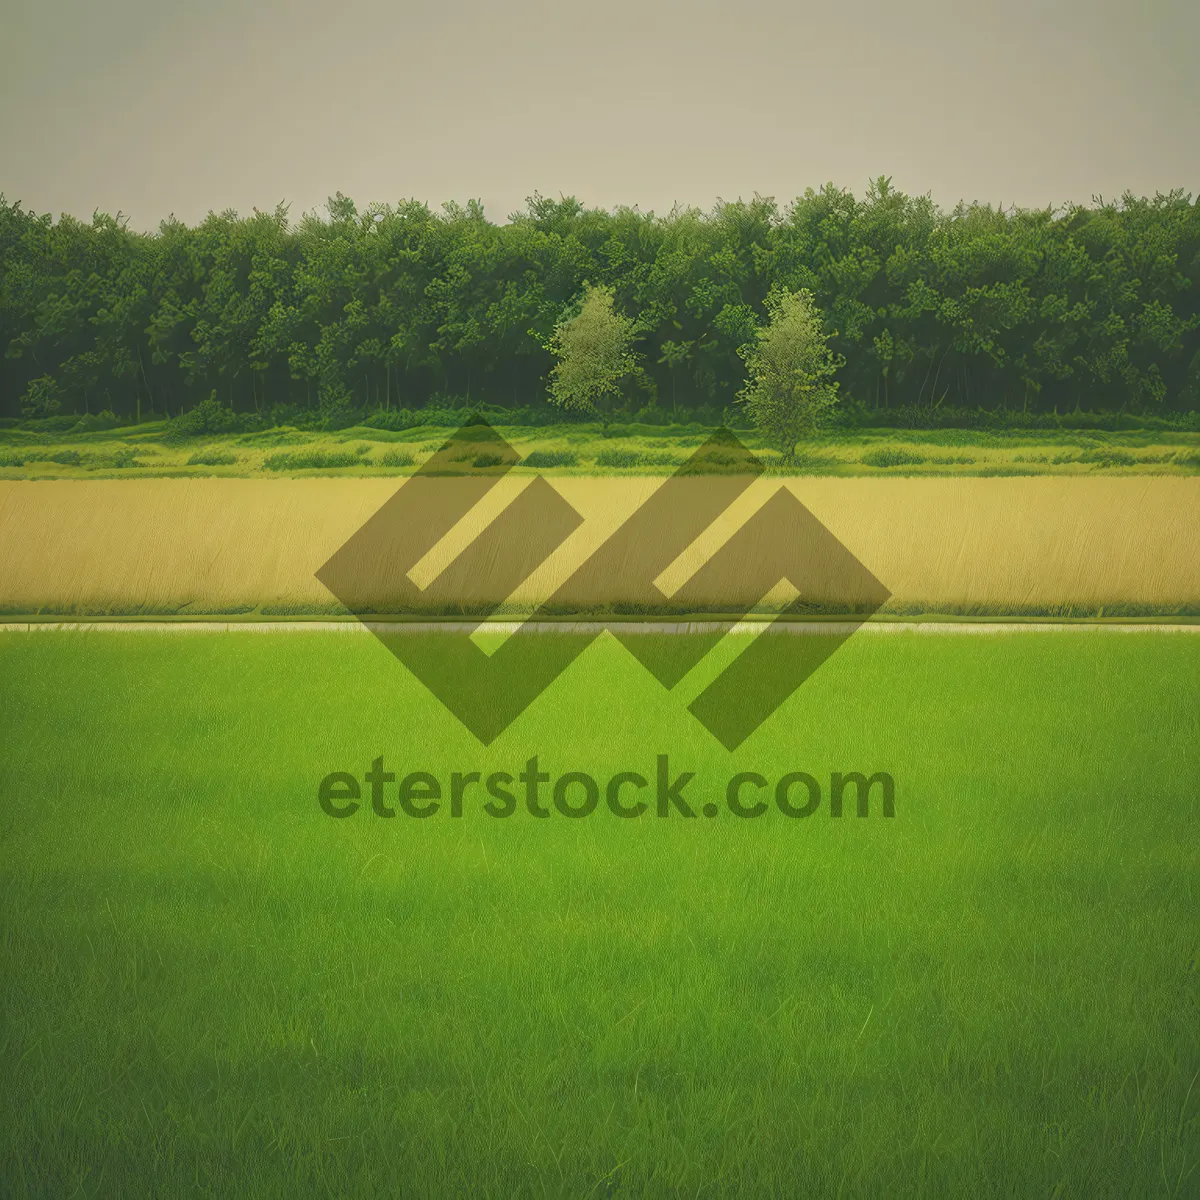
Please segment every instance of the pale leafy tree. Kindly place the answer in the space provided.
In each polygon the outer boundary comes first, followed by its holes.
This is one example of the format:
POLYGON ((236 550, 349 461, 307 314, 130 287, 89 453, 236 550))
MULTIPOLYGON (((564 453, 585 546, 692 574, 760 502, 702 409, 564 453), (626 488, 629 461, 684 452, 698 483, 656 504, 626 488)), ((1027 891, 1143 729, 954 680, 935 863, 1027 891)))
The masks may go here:
POLYGON ((837 402, 837 384, 832 377, 845 361, 829 349, 820 314, 808 290, 793 292, 784 289, 772 293, 767 299, 768 323, 758 329, 755 341, 741 347, 739 353, 747 365, 747 381, 737 397, 761 433, 780 451, 786 461, 794 461, 797 443, 814 435, 837 402))
POLYGON ((549 343, 557 361, 551 371, 549 398, 554 404, 564 409, 599 414, 606 420, 627 381, 641 373, 639 357, 632 349, 636 323, 615 309, 613 288, 588 284, 577 313, 557 325, 549 343))

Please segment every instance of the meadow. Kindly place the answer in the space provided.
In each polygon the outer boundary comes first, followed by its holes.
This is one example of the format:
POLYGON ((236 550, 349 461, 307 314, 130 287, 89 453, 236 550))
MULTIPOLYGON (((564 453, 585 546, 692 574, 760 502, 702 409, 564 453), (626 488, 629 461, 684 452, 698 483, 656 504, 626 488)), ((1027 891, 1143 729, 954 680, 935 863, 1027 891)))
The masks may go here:
MULTIPOLYGON (((78 434, 0 428, 0 479, 127 478, 171 476, 270 477, 320 474, 381 476, 409 474, 440 447, 452 430, 425 425, 399 431, 360 426, 327 433, 284 428, 244 434, 206 435, 172 440, 166 420, 78 434)), ((1157 430, 998 432, 952 429, 927 431, 863 430, 833 431, 806 442, 794 463, 787 463, 753 431, 737 434, 775 473, 804 476, 991 476, 1200 475, 1200 433, 1157 430)), ((632 423, 577 423, 558 426, 497 426, 524 459, 519 471, 569 475, 670 474, 712 431, 698 425, 655 426, 632 423)))
POLYGON ((74 634, 0 635, 0 1071, 0 1179, 8 1196, 572 1195, 1187 1196, 1200 1182, 1200 983, 1195 895, 1200 884, 1200 638, 1188 634, 1023 633, 1002 637, 859 636, 848 643, 735 753, 728 753, 685 711, 688 694, 723 663, 720 650, 668 694, 611 638, 600 639, 485 751, 373 638, 328 634, 74 634), (674 771, 694 771, 690 800, 720 802, 733 773, 888 771, 896 781, 895 816, 738 819, 722 806, 716 818, 491 818, 470 802, 461 816, 330 819, 317 804, 318 781, 334 770, 362 776, 378 756, 392 772, 516 771, 534 753, 547 773, 653 771, 664 752, 674 771))

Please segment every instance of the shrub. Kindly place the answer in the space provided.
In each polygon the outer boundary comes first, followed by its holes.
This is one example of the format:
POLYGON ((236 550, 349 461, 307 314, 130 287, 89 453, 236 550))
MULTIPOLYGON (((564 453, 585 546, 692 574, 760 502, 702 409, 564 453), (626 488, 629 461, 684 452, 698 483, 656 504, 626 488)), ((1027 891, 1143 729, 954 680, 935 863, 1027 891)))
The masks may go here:
POLYGON ((906 450, 893 447, 885 447, 863 453, 859 461, 864 465, 880 468, 887 468, 910 465, 919 465, 928 461, 925 457, 906 450))
POLYGON ((482 469, 494 467, 502 465, 505 461, 503 457, 499 455, 488 453, 483 453, 475 457, 472 462, 473 467, 482 469))
POLYGON ((19 427, 29 431, 49 433, 65 433, 72 429, 79 419, 76 414, 64 414, 40 418, 28 419, 21 421, 19 427))
POLYGON ((359 424, 365 428, 386 430, 395 432, 405 430, 423 423, 421 417, 407 409, 396 409, 386 411, 380 410, 364 418, 359 424))
POLYGON ((21 467, 30 463, 43 462, 59 465, 78 466, 84 458, 78 450, 50 450, 24 449, 0 455, 0 466, 11 467, 21 467))
POLYGON ((886 409, 871 409, 854 402, 844 402, 831 418, 830 426, 843 429, 868 429, 940 430, 945 429, 985 430, 998 432, 1043 431, 1098 431, 1121 432, 1139 430, 1155 430, 1189 432, 1200 430, 1200 413, 1193 411, 1158 415, 1115 412, 1031 412, 998 408, 994 410, 949 407, 903 406, 886 409))
POLYGON ((643 455, 639 451, 622 448, 610 448, 599 451, 596 460, 597 467, 622 468, 629 468, 642 465, 643 455))
POLYGON ((415 465, 415 459, 411 452, 404 450, 389 449, 383 453, 378 464, 385 467, 408 467, 415 465))
POLYGON ((681 466, 685 460, 678 455, 667 452, 657 452, 643 451, 621 448, 610 448, 599 451, 596 460, 596 465, 602 467, 623 468, 657 466, 681 466))
POLYGON ((845 464, 835 456, 807 451, 803 451, 793 457, 790 463, 781 456, 765 461, 769 469, 787 471, 799 471, 807 475, 826 474, 838 472, 845 464))
POLYGON ((532 468, 572 467, 579 465, 577 452, 570 450, 535 450, 526 455, 521 464, 532 468))
POLYGON ((687 460, 681 455, 665 452, 644 452, 642 456, 643 465, 652 466, 680 466, 687 460))
POLYGON ((247 422, 232 410, 221 405, 214 390, 208 398, 190 410, 169 421, 163 440, 171 441, 198 436, 242 432, 247 428, 247 422))
MULTIPOLYGON (((764 468, 772 469, 784 466, 784 458, 779 455, 766 456, 742 450, 725 450, 705 448, 688 457, 682 471, 688 475, 717 474, 738 474, 757 473, 764 468)), ((807 466, 811 460, 806 456, 802 461, 807 466)))
POLYGON ((114 469, 123 469, 140 466, 135 456, 136 452, 132 447, 120 447, 113 450, 96 453, 89 456, 85 465, 91 470, 114 469))
POLYGON ((1134 466, 1138 460, 1131 454, 1125 451, 1117 449, 1100 449, 1087 451, 1079 455, 1077 461, 1102 467, 1123 466, 1134 466))
POLYGON ((423 426, 458 428, 480 417, 493 425, 546 427, 586 419, 586 415, 567 413, 547 405, 506 408, 490 404, 469 404, 464 397, 434 396, 428 405, 419 409, 401 409, 378 410, 362 416, 358 423, 360 427, 397 432, 423 426))
POLYGON ((426 434, 425 430, 419 427, 395 431, 376 427, 359 425, 352 428, 350 432, 354 432, 357 437, 367 433, 372 445, 403 443, 414 443, 426 434))
POLYGON ((281 471, 311 469, 326 469, 358 466, 361 460, 357 454, 341 451, 314 449, 289 452, 281 452, 267 456, 262 464, 266 470, 281 471))
POLYGON ((105 410, 98 414, 86 414, 78 419, 68 432, 75 434, 105 431, 115 428, 121 424, 120 420, 109 410, 105 410))
POLYGON ((245 434, 237 439, 237 444, 260 448, 268 446, 281 446, 307 444, 314 440, 310 434, 291 428, 273 428, 245 434))
POLYGON ((642 425, 656 427, 667 426, 675 423, 677 417, 669 410, 653 405, 648 405, 637 411, 633 416, 633 422, 642 425))
POLYGON ((227 452, 210 450, 193 453, 188 459, 186 465, 191 466, 232 466, 238 462, 238 455, 227 452))

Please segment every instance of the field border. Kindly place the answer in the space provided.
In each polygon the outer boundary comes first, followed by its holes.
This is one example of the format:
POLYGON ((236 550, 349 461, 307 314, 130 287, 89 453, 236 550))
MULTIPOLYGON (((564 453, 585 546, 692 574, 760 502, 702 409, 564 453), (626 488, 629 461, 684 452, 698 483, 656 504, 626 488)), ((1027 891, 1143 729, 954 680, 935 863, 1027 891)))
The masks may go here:
MULTIPOLYGON (((278 632, 341 633, 472 634, 477 632, 508 636, 520 631, 542 633, 602 633, 619 623, 623 632, 651 634, 700 634, 726 631, 730 634, 818 635, 843 633, 846 620, 797 621, 762 618, 715 620, 711 617, 693 620, 540 621, 527 624, 512 620, 477 622, 454 620, 373 621, 312 619, 245 621, 182 620, 58 621, 0 622, 0 633, 67 632, 142 633, 271 633, 278 632)), ((1200 633, 1200 622, 1073 620, 895 620, 859 622, 856 632, 982 635, 1049 632, 1136 633, 1200 633)))

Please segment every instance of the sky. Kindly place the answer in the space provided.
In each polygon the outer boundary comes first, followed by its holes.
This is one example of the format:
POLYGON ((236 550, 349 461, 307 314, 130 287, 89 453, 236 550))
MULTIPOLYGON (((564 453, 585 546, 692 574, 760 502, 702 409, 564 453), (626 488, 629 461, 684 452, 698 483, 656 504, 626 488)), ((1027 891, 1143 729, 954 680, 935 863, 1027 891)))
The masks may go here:
POLYGON ((503 221, 533 193, 575 196, 590 206, 634 205, 656 212, 766 194, 782 204, 828 180, 861 194, 876 175, 948 207, 961 199, 1037 207, 1178 188, 1200 193, 1200 0, 853 0, 849 2, 577 0, 259 0, 0 0, 0 193, 38 212, 123 213, 134 228, 152 229, 169 214, 193 223, 210 211, 272 209, 282 200, 296 218, 339 190, 359 203, 481 199, 490 218, 503 221))

